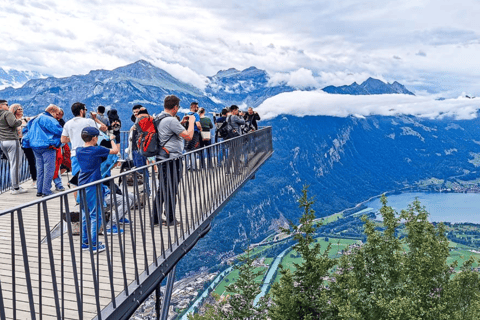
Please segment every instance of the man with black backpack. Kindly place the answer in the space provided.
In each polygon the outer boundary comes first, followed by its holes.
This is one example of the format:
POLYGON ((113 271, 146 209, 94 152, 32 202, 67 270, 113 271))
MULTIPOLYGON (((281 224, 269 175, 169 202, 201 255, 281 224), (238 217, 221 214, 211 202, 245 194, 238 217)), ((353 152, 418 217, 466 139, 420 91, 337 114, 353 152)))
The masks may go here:
POLYGON ((177 120, 176 115, 180 107, 180 99, 173 95, 165 97, 164 104, 164 110, 155 120, 159 119, 161 121, 156 121, 156 126, 160 149, 156 160, 169 160, 161 163, 158 168, 159 176, 159 184, 156 197, 153 204, 154 222, 157 225, 160 221, 161 210, 165 202, 165 215, 168 221, 162 221, 162 225, 169 226, 176 224, 175 216, 176 198, 178 191, 178 185, 182 177, 182 157, 184 149, 184 141, 191 141, 194 135, 195 115, 186 116, 182 122, 184 123, 188 121, 188 127, 187 129, 177 120))

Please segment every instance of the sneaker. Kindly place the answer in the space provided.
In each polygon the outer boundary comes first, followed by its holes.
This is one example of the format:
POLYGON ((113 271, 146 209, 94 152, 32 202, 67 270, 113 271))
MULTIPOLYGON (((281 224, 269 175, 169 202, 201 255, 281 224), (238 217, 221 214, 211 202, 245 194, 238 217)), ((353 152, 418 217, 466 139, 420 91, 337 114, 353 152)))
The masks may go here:
POLYGON ((37 197, 41 197, 44 195, 41 193, 37 193, 36 195, 37 197))
MULTIPOLYGON (((97 246, 95 246, 92 248, 93 254, 99 253, 105 251, 105 245, 100 242, 99 242, 97 246)), ((89 245, 84 243, 82 243, 82 250, 86 250, 85 251, 89 250, 89 245)))
POLYGON ((38 188, 37 187, 36 181, 32 181, 31 186, 30 184, 30 188, 34 189, 38 188))
POLYGON ((119 223, 130 224, 130 220, 126 218, 121 218, 123 219, 119 219, 119 223))
POLYGON ((15 189, 11 190, 11 194, 13 195, 22 194, 27 192, 29 192, 21 187, 18 188, 20 189, 15 189))
POLYGON ((61 192, 61 191, 65 191, 66 189, 62 186, 61 188, 57 188, 54 190, 61 192))
POLYGON ((105 245, 103 243, 99 242, 97 246, 95 246, 92 248, 93 252, 93 254, 95 254, 105 251, 106 249, 105 245))
POLYGON ((113 225, 109 230, 107 227, 106 234, 108 235, 113 234, 115 235, 119 233, 123 233, 124 232, 123 229, 118 229, 116 225, 113 225))

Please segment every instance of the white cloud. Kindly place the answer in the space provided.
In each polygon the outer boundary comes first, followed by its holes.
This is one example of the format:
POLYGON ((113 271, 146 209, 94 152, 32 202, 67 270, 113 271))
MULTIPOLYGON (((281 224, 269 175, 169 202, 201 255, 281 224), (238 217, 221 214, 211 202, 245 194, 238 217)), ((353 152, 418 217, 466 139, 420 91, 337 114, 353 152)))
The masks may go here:
POLYGON ((31 70, 56 76, 69 76, 73 74, 85 74, 94 69, 112 69, 143 59, 165 67, 173 75, 200 88, 204 87, 204 77, 215 74, 219 70, 235 67, 240 70, 253 66, 265 70, 275 76, 274 81, 286 81, 299 87, 349 84, 355 81, 360 82, 370 76, 391 81, 397 80, 412 90, 424 90, 431 93, 445 91, 454 96, 465 90, 479 97, 478 60, 480 53, 480 26, 477 22, 480 11, 477 0, 465 0, 460 3, 448 0, 407 0, 403 1, 381 0, 308 1, 304 0, 266 1, 260 2, 251 0, 228 2, 216 0, 148 1, 102 0, 69 1, 51 0, 46 2, 5 0, 0 3, 0 16, 5 27, 0 34, 0 41, 6 45, 0 47, 0 67, 9 67, 20 70, 31 70), (328 83, 326 75, 332 75, 334 82, 328 83))
POLYGON ((478 109, 480 108, 478 99, 470 99, 462 97, 440 101, 436 100, 431 96, 416 96, 395 94, 383 95, 368 95, 360 96, 329 94, 317 89, 317 91, 298 91, 280 94, 264 101, 256 110, 265 119, 273 118, 281 114, 289 114, 301 117, 311 115, 323 115, 341 117, 346 117, 350 115, 354 115, 358 117, 372 115, 390 115, 403 114, 431 118, 439 118, 449 116, 459 119, 469 119, 476 118, 478 109))
POLYGON ((267 85, 274 86, 285 84, 292 87, 302 89, 311 87, 316 88, 319 86, 319 82, 317 80, 313 75, 312 71, 304 68, 299 69, 289 73, 276 73, 271 76, 267 85))

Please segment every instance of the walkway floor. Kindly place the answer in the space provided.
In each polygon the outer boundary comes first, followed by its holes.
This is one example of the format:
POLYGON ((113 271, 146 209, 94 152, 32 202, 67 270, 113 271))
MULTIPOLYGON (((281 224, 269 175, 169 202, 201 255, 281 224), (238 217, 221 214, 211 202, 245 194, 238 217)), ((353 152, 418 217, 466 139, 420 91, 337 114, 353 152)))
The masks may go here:
MULTIPOLYGON (((187 229, 193 229, 192 221, 199 221, 199 212, 211 212, 224 202, 218 195, 223 194, 231 195, 242 183, 242 176, 229 175, 220 168, 214 167, 209 173, 213 178, 209 181, 200 173, 187 173, 185 167, 179 195, 181 201, 176 210, 177 228, 158 225, 151 229, 153 223, 148 210, 144 208, 133 208, 131 212, 131 224, 123 226, 126 232, 122 235, 108 235, 109 253, 113 269, 109 271, 107 255, 107 251, 91 256, 89 251, 82 251, 79 236, 73 236, 71 242, 67 233, 51 241, 54 254, 50 255, 47 241, 40 245, 41 240, 45 238, 48 230, 52 230, 61 220, 61 208, 65 208, 65 202, 68 198, 70 211, 79 211, 79 206, 72 206, 75 202, 72 193, 67 196, 54 199, 45 203, 47 211, 39 205, 27 207, 20 212, 16 211, 14 215, 6 214, 0 217, 0 292, 3 296, 7 319, 31 319, 28 293, 26 269, 30 272, 36 317, 41 314, 43 319, 56 318, 56 308, 59 307, 65 319, 91 319, 117 296, 159 257, 170 249, 173 242, 180 244, 187 229), (99 271, 99 301, 96 303, 92 261, 95 269, 99 271), (74 277, 76 271, 82 292, 76 293, 74 277), (21 231, 25 232, 26 245, 22 247, 21 238, 21 231), (24 251, 28 258, 28 268, 24 264, 24 251), (123 262, 120 248, 125 248, 123 262), (113 273, 113 281, 109 281, 109 272, 113 273), (53 276, 51 265, 55 266, 53 276), (69 247, 72 243, 74 250, 69 247)), ((32 182, 28 181, 22 185, 29 192, 19 195, 11 195, 9 191, 0 195, 0 211, 37 200, 35 189, 28 188, 32 182)), ((244 172, 254 172, 272 153, 265 153, 252 158, 244 172)), ((63 175, 62 179, 67 189, 67 177, 63 175)), ((113 175, 119 174, 119 170, 114 168, 113 175)), ((152 205, 151 197, 145 208, 152 205)), ((100 241, 106 242, 103 234, 100 241)))

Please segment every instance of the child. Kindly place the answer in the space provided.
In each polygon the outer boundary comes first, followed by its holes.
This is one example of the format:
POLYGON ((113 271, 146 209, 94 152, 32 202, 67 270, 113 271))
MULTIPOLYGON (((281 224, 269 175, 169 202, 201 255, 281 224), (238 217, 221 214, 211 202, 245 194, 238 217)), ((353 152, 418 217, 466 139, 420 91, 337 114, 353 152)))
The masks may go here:
MULTIPOLYGON (((112 150, 101 146, 97 146, 98 138, 100 131, 94 127, 85 127, 81 133, 81 137, 85 143, 83 147, 79 147, 76 154, 77 160, 80 167, 79 182, 79 186, 85 185, 96 181, 101 180, 100 164, 107 158, 109 154, 118 154, 119 150, 118 145, 114 143, 115 135, 110 135, 112 150)), ((101 211, 101 206, 103 206, 104 192, 103 187, 101 187, 101 197, 97 199, 97 186, 86 187, 86 199, 91 225, 92 249, 94 253, 105 251, 105 245, 97 241, 97 226, 101 226, 102 222, 101 211)), ((82 209, 82 249, 87 250, 89 247, 85 209, 82 209)), ((107 234, 112 231, 113 227, 107 230, 107 234)), ((85 204, 81 201, 81 207, 85 204)))

